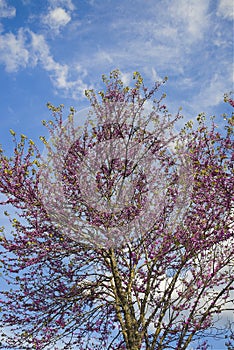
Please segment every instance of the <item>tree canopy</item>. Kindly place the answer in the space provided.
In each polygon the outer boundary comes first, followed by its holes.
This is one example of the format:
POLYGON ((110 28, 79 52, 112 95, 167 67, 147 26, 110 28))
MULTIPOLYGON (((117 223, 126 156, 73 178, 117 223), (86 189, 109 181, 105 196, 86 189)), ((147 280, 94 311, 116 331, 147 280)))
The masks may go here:
MULTIPOLYGON (((232 311, 234 274, 233 215, 233 159, 233 116, 224 116, 222 133, 218 130, 213 117, 208 123, 203 114, 199 114, 195 126, 190 121, 178 132, 177 125, 181 115, 171 116, 165 104, 165 95, 157 97, 161 86, 166 80, 148 89, 139 73, 135 71, 130 87, 123 84, 120 73, 116 70, 109 77, 103 76, 104 89, 97 93, 93 90, 85 91, 91 105, 83 127, 78 123, 76 111, 72 107, 67 119, 63 121, 63 106, 47 105, 52 112, 52 120, 42 122, 50 132, 48 139, 41 137, 46 150, 41 153, 33 141, 22 135, 19 140, 13 130, 14 153, 8 158, 4 151, 0 151, 0 191, 6 198, 2 204, 10 204, 18 212, 13 216, 7 212, 13 231, 1 229, 1 255, 2 273, 7 286, 1 293, 1 348, 19 349, 140 350, 188 349, 192 343, 199 349, 208 349, 209 345, 204 339, 204 335, 227 337, 226 346, 231 350, 231 324, 220 324, 223 313, 232 311)), ((225 98, 232 106, 233 102, 226 94, 225 98)))

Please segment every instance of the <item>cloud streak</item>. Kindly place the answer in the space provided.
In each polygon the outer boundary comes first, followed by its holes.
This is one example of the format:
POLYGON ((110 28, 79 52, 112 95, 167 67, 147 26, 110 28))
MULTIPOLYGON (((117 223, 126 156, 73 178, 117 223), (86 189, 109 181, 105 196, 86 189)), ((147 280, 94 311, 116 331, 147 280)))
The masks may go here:
POLYGON ((32 32, 30 32, 32 40, 31 45, 31 51, 34 57, 33 62, 34 65, 40 64, 44 70, 48 72, 53 85, 57 89, 63 90, 66 95, 70 95, 70 97, 74 99, 78 99, 84 94, 84 90, 87 89, 87 85, 83 82, 82 78, 86 75, 86 72, 78 65, 72 67, 65 64, 58 63, 53 57, 50 52, 49 47, 44 38, 43 35, 39 35, 32 32), (72 69, 72 74, 70 73, 72 69))

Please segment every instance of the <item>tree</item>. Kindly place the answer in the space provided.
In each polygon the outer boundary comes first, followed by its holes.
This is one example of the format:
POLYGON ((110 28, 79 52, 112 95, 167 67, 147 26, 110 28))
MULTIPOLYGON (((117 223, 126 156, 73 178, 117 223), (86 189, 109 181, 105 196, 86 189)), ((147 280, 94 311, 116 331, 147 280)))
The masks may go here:
MULTIPOLYGON (((9 286, 2 293, 1 308, 2 348, 38 349, 121 349, 132 350, 187 349, 194 341, 199 349, 208 349, 203 335, 225 336, 229 329, 226 325, 219 329, 219 320, 225 311, 231 310, 233 299, 233 184, 233 117, 225 117, 226 123, 223 133, 218 132, 213 119, 209 127, 203 115, 198 115, 196 128, 189 121, 180 132, 174 131, 181 114, 172 117, 163 103, 165 95, 158 99, 154 97, 162 83, 156 83, 152 90, 147 89, 140 74, 134 73, 132 87, 124 86, 118 71, 112 71, 109 79, 103 75, 105 89, 97 94, 92 90, 86 92, 91 108, 83 129, 77 126, 76 113, 73 107, 67 120, 63 123, 62 114, 63 106, 55 107, 48 103, 54 119, 44 123, 50 131, 50 139, 41 138, 45 146, 45 152, 41 154, 33 141, 22 135, 18 143, 15 133, 11 131, 14 141, 14 154, 9 159, 1 150, 0 167, 0 192, 7 197, 4 203, 16 208, 18 217, 13 218, 6 212, 14 229, 12 233, 2 231, 1 241, 2 249, 1 261, 4 278, 9 286)), ((230 338, 226 345, 232 347, 230 338)))

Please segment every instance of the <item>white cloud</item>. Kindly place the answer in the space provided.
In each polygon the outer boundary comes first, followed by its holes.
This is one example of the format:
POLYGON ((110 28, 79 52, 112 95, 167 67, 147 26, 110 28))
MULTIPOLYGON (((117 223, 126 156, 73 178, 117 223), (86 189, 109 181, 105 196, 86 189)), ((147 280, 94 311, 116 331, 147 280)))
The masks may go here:
MULTIPOLYGON (((194 55, 194 50, 198 48, 195 46, 199 43, 199 51, 204 45, 204 40, 211 24, 209 12, 209 1, 199 0, 173 0, 164 0, 166 1, 148 2, 141 17, 136 16, 128 17, 117 17, 112 19, 110 28, 114 33, 119 33, 117 44, 109 52, 114 62, 122 66, 127 59, 133 65, 137 64, 141 67, 147 67, 149 72, 152 66, 157 68, 157 72, 160 76, 160 70, 167 70, 166 74, 177 73, 183 74, 187 64, 190 54, 194 55)), ((149 75, 152 76, 152 71, 149 75)))
POLYGON ((50 10, 48 14, 44 17, 43 22, 47 25, 57 34, 58 34, 61 28, 65 26, 70 22, 71 18, 70 14, 66 12, 63 8, 59 7, 50 10))
POLYGON ((61 64, 55 61, 52 55, 51 55, 49 47, 44 38, 43 35, 39 35, 31 32, 32 40, 32 50, 34 65, 39 64, 49 73, 52 83, 56 89, 60 89, 64 91, 65 95, 71 98, 75 99, 79 99, 84 94, 84 90, 87 89, 87 85, 83 82, 82 78, 87 74, 85 70, 79 65, 73 66, 69 66, 66 64, 61 64))
MULTIPOLYGON (((171 18, 173 18, 173 22, 176 27, 178 31, 180 31, 186 35, 188 39, 193 41, 202 39, 204 32, 209 22, 209 18, 207 14, 209 6, 209 1, 199 0, 190 0, 186 1, 182 0, 177 0, 172 2, 170 9, 171 18)), ((174 27, 174 31, 176 28, 174 27)), ((184 39, 186 40, 186 36, 184 39)))
POLYGON ((234 5, 233 0, 220 0, 217 12, 217 15, 221 16, 227 19, 232 20, 234 19, 234 5))
POLYGON ((121 72, 121 78, 124 84, 125 85, 129 85, 131 81, 132 77, 132 74, 131 74, 127 72, 121 72))
POLYGON ((6 18, 10 18, 15 16, 16 14, 16 9, 14 7, 10 6, 9 7, 5 0, 0 0, 0 17, 6 18))
POLYGON ((29 52, 26 47, 26 40, 25 31, 21 28, 16 36, 10 32, 0 36, 0 62, 4 64, 7 72, 12 72, 16 71, 21 67, 25 68, 27 66, 29 59, 29 52))
POLYGON ((50 51, 50 49, 43 35, 34 33, 28 29, 20 28, 17 34, 7 33, 3 35, 0 35, 0 63, 4 64, 7 72, 16 72, 21 68, 40 66, 48 73, 52 83, 56 90, 61 90, 67 96, 74 99, 78 99, 83 97, 85 88, 87 90, 87 86, 83 81, 83 79, 87 74, 86 70, 80 65, 74 65, 62 64, 56 61, 50 51))
MULTIPOLYGON (((42 56, 42 52, 31 48, 31 36, 24 42, 17 32, 0 36, 1 43, 0 52, 0 61, 5 64, 8 71, 15 71, 20 68, 29 65, 41 65, 51 78, 55 86, 55 80, 58 88, 77 96, 78 81, 81 77, 81 86, 84 79, 84 69, 74 69, 74 64, 69 68, 70 58, 63 53, 64 62, 59 61, 59 56, 55 58, 52 54, 54 48, 58 45, 58 41, 53 42, 54 36, 68 25, 70 35, 69 40, 63 43, 64 47, 68 48, 70 43, 77 43, 77 50, 73 50, 73 57, 96 77, 117 67, 124 72, 138 70, 147 78, 151 80, 161 80, 160 76, 169 75, 169 83, 176 78, 175 85, 180 88, 175 91, 188 89, 185 101, 178 101, 178 105, 193 105, 196 110, 205 107, 213 101, 214 105, 221 101, 223 94, 226 90, 225 85, 230 85, 230 81, 225 78, 230 65, 230 50, 220 52, 231 46, 230 30, 224 30, 223 22, 214 15, 218 14, 229 18, 233 15, 230 10, 231 1, 225 0, 218 0, 217 13, 214 13, 211 7, 212 1, 196 0, 160 0, 156 2, 148 1, 142 13, 142 5, 140 0, 136 0, 134 9, 130 9, 128 2, 116 6, 116 11, 110 11, 111 2, 106 5, 101 2, 95 9, 95 13, 91 12, 92 16, 80 16, 79 21, 73 22, 78 14, 73 12, 76 8, 71 0, 48 0, 48 8, 42 20, 46 32, 39 31, 51 39, 50 44, 44 40, 48 48, 47 56, 42 56), (203 83, 198 86, 197 81, 202 75, 203 83), (218 70, 219 78, 213 78, 218 70), (201 106, 197 104, 197 99, 201 102, 201 106), (100 34, 96 37, 98 28, 100 34), (216 46, 212 48, 214 42, 216 46)), ((6 0, 0 0, 0 4, 6 3, 6 0)), ((126 81, 130 80, 126 75, 126 81)), ((226 25, 230 26, 227 20, 226 25)))
POLYGON ((210 23, 208 11, 209 9, 209 1, 199 0, 173 0, 175 1, 168 0, 164 1, 160 1, 149 6, 147 22, 143 20, 138 25, 135 21, 131 23, 131 18, 126 24, 129 28, 129 21, 134 32, 139 31, 139 39, 150 41, 154 44, 155 43, 153 39, 157 40, 157 45, 168 47, 172 46, 170 45, 181 47, 182 45, 187 46, 192 44, 198 40, 203 39, 204 34, 210 23))
POLYGON ((200 108, 204 110, 208 108, 209 107, 217 106, 219 103, 223 102, 223 97, 225 92, 230 90, 231 85, 232 87, 232 82, 230 78, 226 76, 226 79, 223 79, 223 74, 221 73, 217 73, 213 75, 214 76, 205 82, 204 81, 203 87, 198 96, 195 97, 193 101, 194 106, 194 110, 198 104, 200 108))

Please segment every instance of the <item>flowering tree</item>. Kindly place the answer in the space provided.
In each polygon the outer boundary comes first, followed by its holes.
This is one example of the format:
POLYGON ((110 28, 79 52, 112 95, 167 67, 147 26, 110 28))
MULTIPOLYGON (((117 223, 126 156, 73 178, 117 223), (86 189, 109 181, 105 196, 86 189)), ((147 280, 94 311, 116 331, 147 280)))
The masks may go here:
MULTIPOLYGON (((121 349, 132 350, 187 349, 194 341, 198 349, 208 349, 203 335, 224 336, 228 325, 219 330, 219 320, 225 311, 231 310, 233 301, 233 192, 233 118, 225 117, 227 121, 224 132, 219 134, 213 120, 211 127, 207 126, 203 115, 198 115, 198 125, 195 129, 189 122, 179 133, 175 133, 175 125, 181 115, 172 118, 163 102, 164 96, 151 102, 161 84, 157 83, 151 91, 147 89, 139 73, 134 73, 133 87, 124 86, 118 71, 113 71, 109 79, 102 77, 106 88, 98 94, 91 90, 86 92, 91 107, 83 127, 77 126, 77 118, 73 107, 67 121, 62 121, 62 106, 56 108, 49 104, 54 119, 44 123, 50 131, 50 139, 41 138, 45 145, 45 151, 41 155, 35 144, 24 136, 17 142, 15 133, 11 130, 15 142, 14 154, 9 159, 1 150, 0 159, 0 188, 6 199, 4 203, 16 207, 18 217, 14 218, 7 212, 13 228, 12 233, 2 231, 1 240, 2 249, 1 258, 3 276, 7 284, 1 299, 1 348, 19 349, 121 349)), ((232 347, 230 338, 226 343, 228 349, 232 347)))

